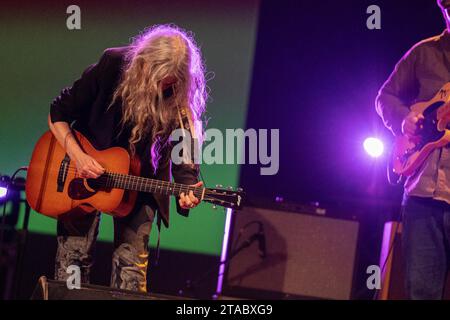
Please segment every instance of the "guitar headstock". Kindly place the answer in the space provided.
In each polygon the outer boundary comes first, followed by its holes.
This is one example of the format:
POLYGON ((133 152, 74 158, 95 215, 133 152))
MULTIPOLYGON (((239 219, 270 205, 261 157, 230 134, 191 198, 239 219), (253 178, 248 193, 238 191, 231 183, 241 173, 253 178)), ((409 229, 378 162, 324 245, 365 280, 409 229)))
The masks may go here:
POLYGON ((235 190, 231 187, 227 188, 222 188, 219 186, 215 188, 205 188, 205 192, 204 194, 203 201, 204 201, 217 205, 237 210, 242 208, 245 193, 244 193, 243 189, 239 188, 235 190))

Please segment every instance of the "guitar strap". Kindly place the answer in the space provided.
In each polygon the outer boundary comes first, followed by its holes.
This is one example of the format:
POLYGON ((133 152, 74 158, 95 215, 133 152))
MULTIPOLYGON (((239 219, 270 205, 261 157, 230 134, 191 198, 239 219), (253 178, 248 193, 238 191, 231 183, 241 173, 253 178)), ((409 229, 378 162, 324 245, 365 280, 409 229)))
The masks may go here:
MULTIPOLYGON (((191 111, 187 108, 181 108, 177 105, 178 116, 179 120, 180 128, 184 130, 188 130, 192 139, 190 145, 190 149, 187 155, 183 155, 185 163, 195 167, 195 149, 197 146, 197 138, 195 130, 195 126, 192 119, 191 111)), ((183 138, 187 138, 186 137, 183 131, 183 138)))
MULTIPOLYGON (((447 30, 446 29, 443 33, 442 37, 444 41, 440 41, 439 44, 443 54, 443 59, 447 72, 448 78, 447 76, 447 81, 450 82, 450 35, 449 35, 447 30)), ((439 161, 440 161, 442 153, 442 147, 440 150, 439 161)))
MULTIPOLYGON (((183 154, 184 161, 191 166, 195 166, 194 155, 195 155, 194 150, 196 146, 196 142, 195 127, 192 120, 191 114, 189 109, 185 107, 181 108, 177 104, 177 109, 179 125, 178 128, 185 130, 189 130, 190 134, 193 139, 194 143, 191 143, 191 147, 187 156, 183 154)), ((160 249, 161 220, 160 213, 157 216, 157 221, 158 235, 156 251, 155 266, 157 266, 159 261, 160 249)), ((187 137, 183 133, 183 138, 187 137)))
POLYGON ((446 29, 442 34, 441 37, 441 41, 438 42, 440 48, 442 52, 442 54, 443 62, 447 70, 448 77, 447 78, 447 82, 450 82, 450 36, 447 31, 446 29))

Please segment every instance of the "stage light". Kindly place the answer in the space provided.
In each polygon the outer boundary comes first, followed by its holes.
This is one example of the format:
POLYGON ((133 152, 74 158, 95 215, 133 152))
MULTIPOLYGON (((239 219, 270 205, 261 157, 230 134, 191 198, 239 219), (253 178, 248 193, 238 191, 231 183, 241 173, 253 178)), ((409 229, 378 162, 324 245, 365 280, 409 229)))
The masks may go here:
POLYGON ((365 150, 370 156, 375 158, 379 157, 383 154, 384 148, 383 142, 379 139, 374 137, 369 137, 364 140, 363 146, 365 150))
POLYGON ((0 174, 0 199, 6 198, 8 191, 9 180, 10 180, 8 176, 1 176, 0 174))
POLYGON ((0 199, 6 197, 7 193, 7 188, 5 187, 0 186, 0 199))

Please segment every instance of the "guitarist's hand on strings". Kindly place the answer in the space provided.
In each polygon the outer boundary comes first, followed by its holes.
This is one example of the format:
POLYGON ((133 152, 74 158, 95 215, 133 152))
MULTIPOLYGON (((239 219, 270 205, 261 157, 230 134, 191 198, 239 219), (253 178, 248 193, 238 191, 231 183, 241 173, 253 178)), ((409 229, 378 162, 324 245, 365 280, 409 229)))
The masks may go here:
POLYGON ((402 132, 405 135, 410 138, 415 137, 418 135, 418 130, 421 129, 420 121, 424 119, 424 115, 415 111, 411 111, 404 119, 401 126, 402 132))
POLYGON ((77 173, 81 178, 96 178, 105 172, 105 169, 93 158, 87 154, 81 149, 73 135, 68 123, 61 121, 53 123, 49 113, 48 118, 48 124, 50 129, 58 141, 67 153, 74 164, 75 162, 77 173))
POLYGON ((83 178, 97 178, 106 171, 94 158, 83 152, 80 152, 71 158, 76 162, 77 173, 83 178))
MULTIPOLYGON (((186 209, 191 209, 197 206, 200 202, 200 201, 193 193, 193 191, 190 191, 189 194, 181 193, 179 199, 179 204, 181 208, 186 209)), ((203 182, 201 181, 191 186, 194 187, 199 187, 203 186, 203 182)))

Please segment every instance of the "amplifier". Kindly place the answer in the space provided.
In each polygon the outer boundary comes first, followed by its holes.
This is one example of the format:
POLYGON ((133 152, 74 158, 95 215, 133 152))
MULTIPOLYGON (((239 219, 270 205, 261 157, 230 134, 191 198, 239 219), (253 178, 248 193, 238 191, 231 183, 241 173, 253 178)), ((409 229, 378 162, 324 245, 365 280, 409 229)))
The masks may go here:
POLYGON ((252 242, 250 246, 236 254, 230 261, 226 270, 223 290, 223 294, 232 296, 259 299, 302 299, 351 299, 358 237, 359 225, 358 221, 332 218, 322 216, 255 207, 246 207, 233 216, 228 252, 228 256, 233 255, 236 249, 254 234, 262 233, 264 237, 252 242), (265 258, 262 251, 261 245, 265 246, 265 258))

